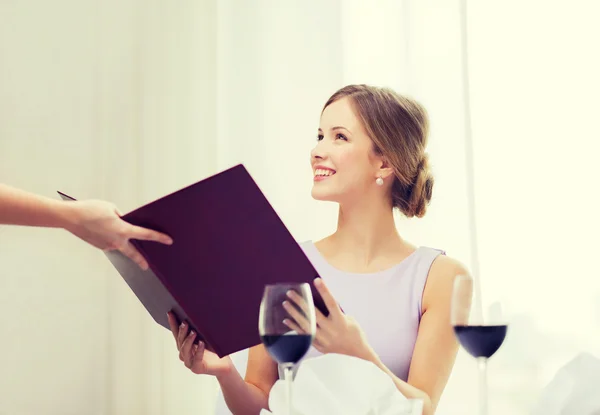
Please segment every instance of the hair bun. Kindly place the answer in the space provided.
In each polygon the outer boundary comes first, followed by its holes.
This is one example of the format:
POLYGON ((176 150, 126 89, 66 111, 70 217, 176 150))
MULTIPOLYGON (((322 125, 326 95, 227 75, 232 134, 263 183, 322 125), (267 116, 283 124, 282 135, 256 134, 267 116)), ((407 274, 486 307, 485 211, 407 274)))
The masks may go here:
POLYGON ((424 153, 417 167, 416 174, 412 184, 408 189, 406 209, 402 209, 404 214, 408 217, 423 217, 431 200, 433 191, 434 179, 429 166, 429 157, 427 153, 424 153))

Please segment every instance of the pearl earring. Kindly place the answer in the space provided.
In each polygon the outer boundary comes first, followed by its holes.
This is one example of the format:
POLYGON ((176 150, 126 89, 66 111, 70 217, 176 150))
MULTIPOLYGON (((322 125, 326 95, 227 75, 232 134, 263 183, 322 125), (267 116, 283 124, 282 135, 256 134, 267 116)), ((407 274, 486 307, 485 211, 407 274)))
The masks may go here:
POLYGON ((376 184, 379 186, 382 186, 384 183, 384 181, 382 177, 378 177, 376 180, 376 184))

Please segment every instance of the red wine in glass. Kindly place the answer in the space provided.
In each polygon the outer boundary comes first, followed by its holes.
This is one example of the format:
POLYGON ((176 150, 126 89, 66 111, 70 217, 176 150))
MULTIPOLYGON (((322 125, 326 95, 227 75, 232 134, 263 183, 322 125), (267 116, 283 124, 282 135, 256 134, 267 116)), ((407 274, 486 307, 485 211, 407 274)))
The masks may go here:
POLYGON ((287 401, 288 413, 291 414, 291 391, 293 367, 303 358, 310 348, 316 332, 316 323, 315 310, 310 285, 306 283, 298 284, 289 283, 266 285, 260 305, 259 322, 259 334, 263 344, 270 355, 283 369, 284 377, 287 387, 287 401), (290 291, 295 291, 300 303, 294 306, 298 312, 295 322, 297 326, 302 327, 304 331, 300 333, 291 330, 284 322, 293 318, 283 305, 284 301, 290 304, 290 298, 286 295, 290 291))
POLYGON ((451 319, 455 334, 461 346, 472 356, 477 359, 479 368, 480 415, 487 415, 487 362, 501 347, 507 335, 507 325, 500 322, 500 316, 496 315, 494 321, 483 318, 481 310, 471 307, 474 294, 472 277, 465 276, 457 276, 454 283, 451 307, 451 319))
POLYGON ((455 333, 462 347, 472 356, 476 358, 489 358, 493 356, 503 343, 507 332, 507 325, 472 325, 474 326, 455 325, 454 328, 455 333))
POLYGON ((295 364, 299 362, 309 350, 313 339, 311 335, 301 334, 291 334, 289 335, 266 335, 261 337, 262 342, 271 356, 275 360, 280 364, 284 365, 290 363, 295 364))

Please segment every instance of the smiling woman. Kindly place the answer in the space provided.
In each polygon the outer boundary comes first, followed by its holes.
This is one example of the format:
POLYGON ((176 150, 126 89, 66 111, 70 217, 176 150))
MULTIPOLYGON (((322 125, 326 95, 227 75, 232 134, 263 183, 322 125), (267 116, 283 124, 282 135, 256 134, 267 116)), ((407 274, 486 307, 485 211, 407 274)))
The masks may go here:
MULTIPOLYGON (((469 275, 459 262, 449 258, 440 250, 422 246, 418 247, 403 239, 396 229, 393 213, 395 207, 407 217, 423 217, 432 195, 433 178, 429 170, 426 149, 428 129, 427 113, 420 104, 391 90, 363 85, 350 85, 339 90, 327 101, 321 114, 317 143, 311 153, 311 162, 314 178, 312 197, 318 200, 336 202, 339 206, 337 231, 318 242, 305 242, 300 245, 321 276, 315 283, 329 310, 329 316, 317 314, 317 333, 308 357, 324 353, 341 353, 371 361, 387 374, 406 397, 423 399, 425 415, 433 414, 450 375, 458 348, 449 320, 451 289, 456 275, 469 275), (343 304, 344 313, 340 311, 338 304, 343 304)), ((189 331, 185 323, 178 327, 172 319, 172 328, 181 361, 195 373, 212 375, 217 378, 229 410, 234 414, 258 414, 262 408, 267 408, 270 389, 279 377, 278 368, 262 345, 250 349, 245 379, 241 376, 229 357, 220 359, 201 345, 194 346, 195 333, 189 331)), ((291 313, 285 324, 299 331, 303 322, 295 318, 293 303, 298 300, 291 296, 285 306, 291 313)))
MULTIPOLYGON (((342 180, 349 181, 356 193, 362 195, 372 189, 372 181, 367 181, 361 189, 356 184, 369 177, 363 170, 369 167, 373 169, 380 168, 384 170, 374 172, 376 185, 382 186, 387 182, 386 190, 391 196, 392 206, 399 209, 406 217, 423 217, 431 199, 434 180, 428 168, 428 156, 425 152, 429 128, 425 109, 415 101, 395 93, 388 89, 370 87, 363 85, 351 85, 337 91, 326 103, 322 115, 318 136, 319 145, 313 150, 312 157, 316 162, 313 166, 316 181, 334 174, 345 165, 351 165, 352 177, 346 173, 347 179, 336 179, 345 188, 342 180), (328 152, 330 166, 318 160, 323 159, 321 152, 328 152), (385 164, 377 166, 377 162, 385 164), (367 154, 368 158, 360 157, 367 154)), ((325 186, 315 186, 312 193, 314 198, 321 200, 336 200, 336 196, 325 186)))

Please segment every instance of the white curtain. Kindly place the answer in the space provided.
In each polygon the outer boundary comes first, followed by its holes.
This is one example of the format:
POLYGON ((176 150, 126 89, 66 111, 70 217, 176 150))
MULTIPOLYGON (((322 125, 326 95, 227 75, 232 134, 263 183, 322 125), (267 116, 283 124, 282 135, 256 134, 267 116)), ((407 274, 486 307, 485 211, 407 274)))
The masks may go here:
MULTIPOLYGON (((390 86, 421 101, 429 111, 432 125, 429 150, 436 179, 434 198, 425 219, 397 221, 400 232, 415 243, 441 248, 471 267, 472 263, 465 143, 464 93, 459 1, 378 0, 375 4, 355 0, 307 1, 257 1, 59 0, 52 2, 0 1, 0 181, 49 196, 59 189, 80 198, 111 199, 125 211, 243 161, 297 240, 319 239, 335 229, 336 206, 314 202, 310 197, 311 175, 308 162, 322 105, 331 93, 349 82, 390 86)), ((594 20, 599 8, 591 1, 560 3, 510 1, 496 5, 468 2, 469 65, 475 164, 475 194, 481 280, 484 292, 499 293, 511 322, 507 342, 490 364, 491 413, 526 414, 553 373, 579 350, 599 351, 600 286, 594 261, 595 235, 600 234, 596 188, 599 127, 594 121, 598 106, 600 61, 595 43, 600 34, 594 20)), ((155 324, 101 254, 60 231, 1 227, 0 238, 0 414, 212 414, 217 390, 213 379, 190 375, 179 361, 170 333, 155 324)), ((462 350, 437 414, 476 413, 476 367, 462 350)))

